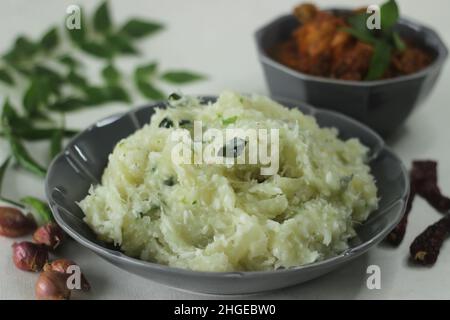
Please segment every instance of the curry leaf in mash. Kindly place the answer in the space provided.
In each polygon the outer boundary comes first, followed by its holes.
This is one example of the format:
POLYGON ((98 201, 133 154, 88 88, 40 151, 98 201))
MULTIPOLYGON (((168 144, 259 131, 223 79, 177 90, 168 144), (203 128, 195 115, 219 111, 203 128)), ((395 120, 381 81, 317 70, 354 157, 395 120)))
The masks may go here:
MULTIPOLYGON (((9 128, 10 128, 12 133, 16 134, 16 131, 28 128, 30 128, 31 124, 31 121, 24 117, 19 116, 17 113, 12 107, 8 107, 9 103, 8 101, 6 104, 5 102, 5 107, 3 108, 2 121, 8 121, 9 128)), ((2 135, 4 135, 3 133, 2 131, 2 135)))
POLYGON ((71 56, 67 54, 63 54, 57 58, 60 63, 66 66, 70 69, 72 70, 80 66, 81 64, 81 62, 72 56, 71 56))
POLYGON ((173 127, 173 121, 170 119, 166 117, 164 118, 163 118, 159 125, 160 128, 169 128, 173 127))
POLYGON ((404 41, 403 41, 398 33, 399 32, 393 32, 392 36, 393 38, 393 42, 395 46, 398 51, 404 51, 406 49, 406 45, 404 41))
POLYGON ((85 97, 86 105, 91 105, 102 104, 108 101, 110 101, 106 96, 106 94, 103 87, 98 86, 89 86, 82 89, 85 97))
POLYGON ((44 100, 48 93, 47 85, 37 79, 33 79, 30 83, 23 97, 23 101, 22 102, 27 114, 31 115, 35 115, 38 110, 39 106, 44 100))
POLYGON ((45 177, 46 173, 46 169, 34 160, 30 155, 20 140, 13 135, 9 135, 8 138, 13 156, 19 165, 30 172, 35 174, 41 177, 45 177))

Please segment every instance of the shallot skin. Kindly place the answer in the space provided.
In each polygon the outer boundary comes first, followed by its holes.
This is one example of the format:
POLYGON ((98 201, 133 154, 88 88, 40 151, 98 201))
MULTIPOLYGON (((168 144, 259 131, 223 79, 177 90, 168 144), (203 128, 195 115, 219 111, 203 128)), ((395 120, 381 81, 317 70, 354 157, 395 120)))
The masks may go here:
POLYGON ((0 207, 0 235, 3 236, 13 238, 17 237, 21 237, 29 234, 37 228, 36 224, 33 219, 26 216, 18 209, 10 207, 0 207))
MULTIPOLYGON (((74 265, 78 266, 74 261, 67 259, 58 259, 46 264, 43 269, 45 271, 54 271, 63 273, 67 273, 67 271, 68 267, 74 265)), ((85 274, 81 274, 81 290, 86 291, 88 291, 92 288, 84 275, 85 274)))
POLYGON ((68 276, 67 274, 55 271, 43 271, 40 275, 36 284, 35 289, 35 293, 36 299, 41 300, 66 300, 70 299, 71 294, 71 290, 68 288, 67 283, 68 276))
POLYGON ((34 232, 33 237, 33 241, 36 243, 45 245, 53 250, 60 246, 64 239, 64 233, 62 229, 55 222, 51 222, 47 224, 40 227, 34 232))
POLYGON ((14 243, 12 247, 13 249, 13 261, 17 268, 26 271, 37 272, 41 270, 48 260, 48 251, 46 247, 31 242, 23 241, 25 242, 14 243))

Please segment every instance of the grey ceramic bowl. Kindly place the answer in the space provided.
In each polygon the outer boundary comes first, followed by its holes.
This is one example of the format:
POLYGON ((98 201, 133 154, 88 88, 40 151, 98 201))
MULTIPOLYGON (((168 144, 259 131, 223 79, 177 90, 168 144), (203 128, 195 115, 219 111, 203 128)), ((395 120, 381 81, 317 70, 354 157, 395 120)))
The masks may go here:
MULTIPOLYGON (((46 180, 46 192, 49 204, 56 220, 69 235, 84 246, 120 268, 166 285, 192 291, 215 294, 234 294, 253 293, 295 285, 322 275, 345 264, 366 252, 384 238, 387 234, 400 220, 405 210, 405 201, 409 192, 409 186, 407 174, 401 162, 385 145, 380 137, 368 128, 345 116, 332 112, 312 108, 307 106, 284 102, 287 106, 299 108, 306 113, 314 115, 321 126, 332 126, 338 128, 342 138, 357 137, 370 148, 369 162, 379 190, 380 204, 378 210, 372 213, 369 219, 357 229, 357 237, 351 240, 350 248, 338 256, 322 261, 290 269, 265 272, 197 272, 175 268, 139 260, 125 255, 120 250, 98 240, 95 234, 83 221, 84 214, 76 203, 85 197, 91 184, 97 184, 100 180, 109 155, 118 141, 134 132, 148 122, 156 107, 165 107, 164 102, 137 109, 124 114, 112 116, 98 122, 76 136, 50 166, 46 180)), ((212 101, 216 98, 206 97, 204 101, 212 101)))
MULTIPOLYGON (((296 18, 292 15, 287 15, 276 19, 260 29, 255 33, 259 59, 262 64, 269 90, 273 98, 283 97, 306 102, 317 107, 333 110, 343 113, 366 124, 385 137, 392 133, 403 124, 414 108, 422 102, 429 95, 437 80, 448 54, 447 48, 436 32, 429 28, 408 19, 401 19, 396 27, 401 36, 428 50, 434 57, 434 62, 426 68, 414 74, 389 79, 366 82, 358 81, 346 81, 314 76, 302 73, 285 66, 271 58, 267 51, 278 43, 288 38, 292 32, 299 24, 296 18)), ((344 13, 349 11, 332 9, 333 12, 344 13)))

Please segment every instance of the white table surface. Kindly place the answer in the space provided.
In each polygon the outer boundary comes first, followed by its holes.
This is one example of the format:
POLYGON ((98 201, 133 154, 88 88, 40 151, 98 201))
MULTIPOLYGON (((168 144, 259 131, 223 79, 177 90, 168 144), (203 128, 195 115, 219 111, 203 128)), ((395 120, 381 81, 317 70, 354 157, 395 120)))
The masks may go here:
MULTIPOLYGON (((184 87, 182 92, 215 94, 225 89, 233 89, 245 92, 268 93, 260 65, 256 57, 253 33, 258 27, 279 15, 288 12, 298 1, 251 0, 241 1, 217 0, 138 0, 112 1, 113 15, 118 23, 132 16, 152 17, 165 23, 168 29, 158 35, 143 42, 140 48, 144 54, 141 58, 120 60, 119 66, 125 69, 130 68, 140 61, 158 60, 163 68, 188 68, 208 74, 208 81, 184 87)), ((265 294, 242 297, 261 299, 331 299, 335 298, 352 299, 409 299, 414 298, 435 299, 450 298, 450 279, 448 272, 450 265, 450 242, 445 244, 438 261, 433 268, 413 267, 408 264, 408 248, 414 237, 441 216, 420 199, 415 201, 405 239, 400 247, 396 249, 379 246, 347 266, 321 278, 302 285, 265 294), (369 290, 366 286, 366 267, 372 263, 381 267, 381 290, 369 290)), ((406 126, 388 142, 408 166, 412 159, 430 158, 439 160, 439 172, 440 184, 445 193, 450 194, 450 71, 447 63, 439 82, 431 96, 409 119, 406 126)), ((216 297, 178 291, 125 272, 106 262, 72 240, 65 246, 60 254, 76 261, 90 280, 93 288, 92 292, 77 298, 103 299, 200 299, 216 297)), ((4 52, 19 33, 25 33, 37 38, 52 22, 62 23, 68 5, 78 3, 91 10, 95 5, 94 1, 45 0, 40 1, 2 0, 0 4, 0 52, 4 52)), ((17 270, 11 260, 11 239, 0 238, 0 299, 34 299, 34 284, 38 275, 17 270)), ((450 45, 450 2, 446 0, 400 0, 400 5, 404 15, 418 19, 440 31, 445 41, 450 45)), ((43 181, 25 172, 9 170, 4 185, 5 196, 17 199, 26 195, 44 197, 43 181)), ((109 114, 128 109, 118 103, 68 116, 69 125, 81 128, 109 114)), ((330 6, 338 4, 352 6, 359 6, 367 1, 347 0, 318 0, 319 5, 330 6)), ((32 145, 32 153, 44 161, 47 153, 46 144, 32 145)), ((93 78, 98 74, 95 62, 87 61, 93 78)), ((0 142, 0 159, 5 155, 4 143, 0 142)), ((0 96, 7 92, 1 86, 0 96)), ((367 4, 381 2, 373 0, 367 4)), ((138 99, 137 104, 146 102, 138 99)))

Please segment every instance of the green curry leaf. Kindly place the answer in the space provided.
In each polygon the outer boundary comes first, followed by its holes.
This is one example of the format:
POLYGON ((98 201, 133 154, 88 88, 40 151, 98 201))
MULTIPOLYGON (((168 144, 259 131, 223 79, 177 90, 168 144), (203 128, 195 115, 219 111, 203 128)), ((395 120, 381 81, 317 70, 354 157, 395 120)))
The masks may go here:
POLYGON ((171 70, 166 72, 165 72, 161 75, 161 79, 167 82, 177 84, 185 84, 205 79, 205 76, 201 75, 201 74, 190 71, 182 70, 171 70))
POLYGON ((381 23, 381 27, 384 32, 389 32, 394 26, 397 22, 399 18, 399 9, 397 4, 395 0, 388 0, 387 2, 382 5, 381 4, 380 11, 381 23))
POLYGON ((97 9, 94 14, 93 23, 95 29, 99 32, 105 32, 111 29, 112 25, 107 1, 104 1, 97 9))
POLYGON ((50 51, 54 49, 58 46, 59 42, 59 38, 58 31, 56 27, 53 27, 49 30, 48 30, 42 38, 40 42, 41 48, 42 48, 46 51, 50 51))
POLYGON ((365 80, 376 80, 381 78, 389 67, 392 53, 394 48, 399 51, 403 51, 406 47, 406 45, 397 32, 396 33, 393 29, 399 18, 399 9, 395 0, 389 0, 380 7, 381 25, 382 31, 374 30, 369 30, 367 27, 367 20, 369 16, 365 13, 360 13, 352 15, 347 18, 347 22, 351 27, 341 29, 361 41, 369 44, 374 47, 374 51, 368 71, 365 80))
POLYGON ((10 161, 10 157, 7 157, 1 165, 0 168, 0 197, 2 193, 2 186, 5 173, 10 161))

